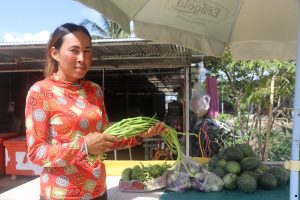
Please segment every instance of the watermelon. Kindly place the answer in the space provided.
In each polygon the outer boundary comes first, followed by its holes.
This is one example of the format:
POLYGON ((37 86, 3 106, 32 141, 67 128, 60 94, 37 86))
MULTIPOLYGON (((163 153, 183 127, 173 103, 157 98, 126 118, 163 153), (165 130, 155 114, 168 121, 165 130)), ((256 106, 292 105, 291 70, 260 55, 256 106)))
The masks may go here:
POLYGON ((264 189, 270 190, 274 189, 277 185, 277 181, 275 176, 273 174, 269 173, 265 173, 261 175, 258 182, 260 187, 264 189))
POLYGON ((239 162, 235 161, 228 161, 224 168, 225 168, 225 172, 230 173, 239 174, 241 170, 241 166, 240 166, 239 162))
POLYGON ((217 167, 213 169, 210 171, 221 178, 225 175, 225 171, 220 167, 217 167))
POLYGON ((250 193, 255 191, 257 187, 257 181, 252 176, 248 175, 242 175, 238 178, 237 182, 237 186, 241 191, 246 193, 250 193))
POLYGON ((240 162, 242 170, 243 171, 251 171, 255 170, 259 167, 261 163, 259 159, 256 157, 247 157, 245 158, 240 162))
POLYGON ((223 180, 224 184, 224 188, 228 190, 232 190, 236 189, 237 185, 238 175, 237 175, 233 173, 228 173, 224 175, 223 180))
POLYGON ((244 154, 243 153, 239 148, 235 147, 230 147, 226 148, 223 154, 223 159, 227 160, 228 161, 240 161, 244 158, 244 154))
POLYGON ((237 144, 239 145, 235 145, 243 152, 245 158, 246 157, 252 157, 256 156, 256 153, 254 152, 252 147, 248 144, 237 144))
POLYGON ((271 167, 268 171, 268 173, 270 173, 274 175, 277 181, 277 186, 281 186, 287 183, 287 182, 289 178, 289 174, 287 174, 285 169, 281 167, 271 167))

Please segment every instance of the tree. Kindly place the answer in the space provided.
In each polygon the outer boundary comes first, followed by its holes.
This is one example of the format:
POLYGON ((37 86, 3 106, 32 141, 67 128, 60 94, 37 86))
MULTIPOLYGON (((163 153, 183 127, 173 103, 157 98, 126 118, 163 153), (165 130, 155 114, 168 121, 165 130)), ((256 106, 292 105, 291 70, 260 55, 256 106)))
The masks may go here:
POLYGON ((234 114, 239 119, 239 123, 234 125, 243 132, 247 132, 253 136, 253 130, 257 131, 259 146, 260 151, 268 150, 268 144, 263 144, 263 140, 267 140, 270 135, 274 121, 281 112, 279 111, 286 109, 286 107, 291 106, 290 101, 293 96, 295 81, 295 63, 292 61, 284 61, 274 60, 270 61, 266 60, 237 61, 232 59, 229 48, 220 58, 208 57, 204 57, 204 66, 208 69, 210 74, 219 77, 219 81, 223 81, 219 85, 219 91, 223 90, 223 99, 230 101, 234 108, 234 114), (251 106, 253 111, 254 117, 252 121, 252 126, 248 127, 249 115, 251 106), (266 116, 269 111, 269 122, 262 124, 262 116, 266 116), (264 135, 262 129, 268 128, 269 134, 264 135), (274 87, 273 92, 272 91, 271 87, 274 87))
POLYGON ((83 20, 80 24, 86 27, 91 33, 92 39, 109 39, 124 38, 128 38, 129 36, 129 34, 124 31, 123 31, 122 27, 118 24, 105 18, 103 15, 100 15, 100 21, 103 24, 99 25, 95 22, 93 22, 87 19, 83 20))

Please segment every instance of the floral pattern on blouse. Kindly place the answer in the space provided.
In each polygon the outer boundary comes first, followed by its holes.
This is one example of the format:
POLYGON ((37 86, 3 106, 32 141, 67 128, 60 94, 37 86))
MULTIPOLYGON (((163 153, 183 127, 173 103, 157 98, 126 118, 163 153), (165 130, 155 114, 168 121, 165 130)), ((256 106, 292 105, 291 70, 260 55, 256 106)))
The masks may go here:
MULTIPOLYGON (((57 80, 54 75, 43 80, 36 82, 30 89, 27 94, 25 111, 26 123, 26 132, 28 148, 28 156, 33 163, 43 166, 43 170, 40 177, 40 194, 43 198, 52 200, 59 199, 77 199, 88 200, 102 195, 106 190, 106 175, 104 163, 97 159, 92 159, 88 152, 83 136, 91 132, 103 132, 104 128, 109 124, 106 113, 101 88, 97 84, 83 79, 79 84, 74 84, 57 80)), ((127 145, 134 146, 135 142, 131 140, 127 145)))

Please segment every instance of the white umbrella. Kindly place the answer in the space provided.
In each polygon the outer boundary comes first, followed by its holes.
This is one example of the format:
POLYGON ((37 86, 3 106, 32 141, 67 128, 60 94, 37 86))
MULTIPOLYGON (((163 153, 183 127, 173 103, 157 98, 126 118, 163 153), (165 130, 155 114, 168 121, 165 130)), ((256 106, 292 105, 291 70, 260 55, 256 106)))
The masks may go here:
POLYGON ((137 37, 157 41, 163 41, 198 50, 208 55, 218 56, 223 52, 225 45, 229 43, 234 58, 239 59, 251 59, 255 58, 278 59, 291 59, 295 58, 296 52, 296 42, 297 24, 298 0, 187 0, 76 0, 98 11, 108 18, 120 24, 126 32, 130 32, 130 21, 134 21, 134 32, 137 37))
POLYGON ((230 46, 232 52, 233 58, 246 60, 251 59, 296 59, 297 63, 296 76, 294 108, 294 120, 292 146, 291 177, 290 182, 291 186, 290 193, 290 200, 298 199, 298 184, 299 177, 298 170, 300 130, 300 45, 297 46, 297 37, 300 42, 300 32, 297 28, 300 21, 298 18, 299 4, 299 0, 76 0, 100 12, 109 19, 119 23, 128 33, 130 29, 130 21, 134 21, 134 32, 136 36, 140 38, 176 44, 181 46, 198 50, 206 55, 219 56, 223 52, 226 45, 230 46))

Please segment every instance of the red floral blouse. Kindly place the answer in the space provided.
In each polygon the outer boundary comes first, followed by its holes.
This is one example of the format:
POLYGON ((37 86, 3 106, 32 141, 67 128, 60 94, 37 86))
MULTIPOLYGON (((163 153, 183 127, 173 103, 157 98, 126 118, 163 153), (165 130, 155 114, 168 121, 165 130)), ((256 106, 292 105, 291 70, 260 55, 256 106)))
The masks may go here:
MULTIPOLYGON (((109 124, 106 113, 101 88, 95 83, 85 80, 80 80, 80 84, 74 84, 57 80, 54 75, 41 81, 35 83, 30 89, 27 96, 25 112, 26 122, 26 134, 28 146, 28 156, 33 163, 43 166, 43 170, 40 176, 40 193, 41 197, 52 200, 59 199, 77 199, 88 200, 102 195, 106 190, 106 175, 104 163, 99 159, 93 159, 96 157, 88 154, 85 142, 83 136, 91 132, 103 132, 104 128, 109 124)), ((135 140, 130 140, 119 144, 132 146, 137 144, 135 140)))

